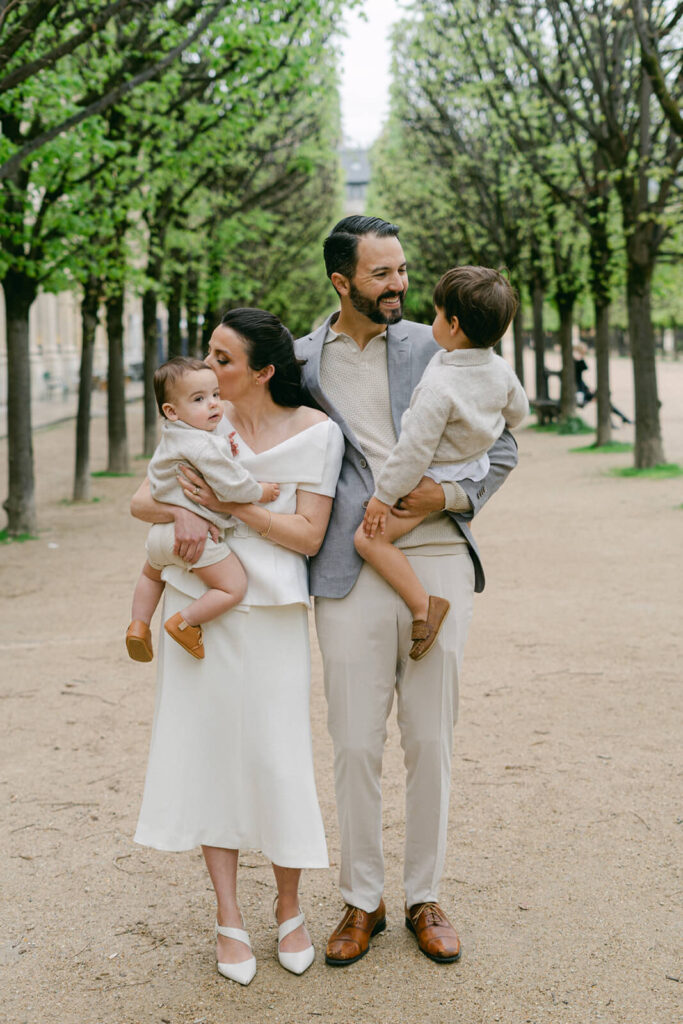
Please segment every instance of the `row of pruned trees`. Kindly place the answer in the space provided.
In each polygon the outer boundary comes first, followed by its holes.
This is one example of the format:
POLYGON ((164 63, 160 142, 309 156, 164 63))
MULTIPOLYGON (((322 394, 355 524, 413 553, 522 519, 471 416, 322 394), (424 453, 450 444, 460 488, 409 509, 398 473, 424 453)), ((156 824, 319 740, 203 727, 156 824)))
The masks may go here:
MULTIPOLYGON (((609 309, 616 287, 625 286, 635 389, 636 425, 635 463, 639 468, 663 463, 651 304, 652 277, 657 262, 681 256, 681 160, 683 144, 680 102, 683 91, 682 34, 683 5, 667 0, 413 0, 410 15, 394 31, 394 82, 390 120, 375 153, 373 205, 406 222, 406 238, 419 255, 412 296, 418 314, 426 316, 433 283, 447 265, 467 261, 507 266, 513 283, 531 300, 536 361, 536 395, 547 398, 543 356, 543 304, 550 297, 558 310, 563 357, 562 412, 568 418, 574 411, 575 391, 571 353, 572 324, 576 302, 588 290, 593 303, 598 375, 598 445, 610 440, 608 335, 609 309)), ((516 371, 523 380, 521 313, 514 326, 516 371)))
POLYGON ((329 41, 343 2, 300 0, 195 0, 168 4, 165 0, 95 0, 85 6, 75 0, 22 0, 0 6, 0 280, 4 290, 7 320, 9 492, 5 505, 10 536, 34 532, 36 525, 30 407, 28 316, 38 291, 78 287, 82 296, 82 343, 74 498, 88 497, 90 400, 95 330, 103 309, 108 338, 109 471, 124 472, 129 468, 124 395, 123 306, 125 289, 134 288, 143 298, 145 403, 144 452, 151 455, 156 437, 156 413, 151 381, 157 361, 156 301, 164 300, 169 310, 169 355, 179 352, 181 308, 186 311, 190 349, 201 349, 200 320, 210 325, 222 306, 267 303, 297 330, 304 330, 319 307, 319 269, 311 248, 337 213, 340 185, 336 148, 339 120, 334 54, 329 41))

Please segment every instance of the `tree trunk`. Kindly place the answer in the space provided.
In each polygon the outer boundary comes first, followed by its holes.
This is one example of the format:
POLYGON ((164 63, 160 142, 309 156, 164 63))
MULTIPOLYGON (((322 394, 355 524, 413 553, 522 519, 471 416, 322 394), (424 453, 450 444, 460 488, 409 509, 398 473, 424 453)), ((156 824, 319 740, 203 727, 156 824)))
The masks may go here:
POLYGON ((533 328, 533 340, 535 355, 535 374, 536 398, 543 399, 548 398, 547 380, 545 374, 545 364, 544 360, 545 350, 545 341, 543 315, 544 291, 544 284, 539 275, 535 275, 532 282, 533 328))
POLYGON ((7 530, 9 536, 35 535, 37 531, 31 420, 31 384, 29 338, 29 311, 37 292, 36 282, 21 272, 9 269, 3 278, 7 328, 7 377, 8 471, 8 496, 3 506, 8 516, 7 530))
POLYGON ((597 409, 597 423, 596 446, 608 445, 612 439, 610 407, 609 351, 609 304, 603 299, 596 298, 594 303, 595 323, 595 329, 597 409))
POLYGON ((561 294, 555 297, 560 320, 559 334, 562 360, 561 381, 560 415, 562 420, 567 420, 575 416, 576 404, 576 388, 572 348, 573 312, 575 298, 573 294, 561 294))
POLYGON ((630 344, 633 363, 635 404, 635 468, 649 468, 665 462, 661 435, 655 357, 655 341, 651 313, 651 281, 663 233, 655 217, 648 213, 650 183, 646 171, 651 153, 650 124, 650 101, 652 86, 647 74, 641 80, 639 139, 639 155, 641 162, 632 180, 623 175, 617 184, 622 207, 627 259, 627 300, 630 344))
POLYGON ((118 289, 106 298, 106 314, 108 342, 108 473, 127 473, 129 469, 125 407, 125 385, 123 351, 123 319, 124 297, 123 290, 118 289))
POLYGON ((202 352, 208 352, 209 342, 214 329, 220 320, 213 309, 207 306, 204 312, 204 318, 202 326, 202 352))
POLYGON ((654 261, 648 264, 635 262, 630 252, 627 270, 627 293, 630 343, 633 363, 636 425, 635 438, 635 468, 649 468, 665 462, 660 426, 659 411, 660 405, 657 386, 655 355, 655 341, 651 315, 651 278, 654 267, 654 261))
POLYGON ((151 212, 148 222, 149 231, 147 261, 147 278, 153 283, 146 290, 143 296, 144 377, 144 404, 143 453, 145 457, 151 457, 156 446, 158 411, 153 383, 154 373, 164 357, 158 350, 157 312, 157 298, 159 294, 163 271, 166 233, 168 222, 168 205, 170 201, 170 190, 159 198, 155 211, 151 212))
POLYGON ((168 295, 168 359, 184 354, 182 348, 181 325, 182 279, 178 271, 172 273, 168 295))
POLYGON ((515 372, 523 387, 524 385, 524 347, 523 324, 523 313, 521 303, 513 321, 514 355, 515 372))
POLYGON ((144 396, 143 400, 144 412, 143 445, 143 453, 145 457, 151 457, 156 446, 158 412, 154 390, 153 379, 155 371, 158 365, 156 311, 157 302, 156 293, 153 289, 147 289, 143 294, 144 382, 144 396))
POLYGON ((90 496, 90 429, 95 337, 98 318, 100 279, 92 275, 86 282, 81 307, 82 333, 82 347, 80 365, 79 396, 76 429, 76 450, 73 501, 87 501, 90 496))
POLYGON ((198 276, 195 267, 188 267, 187 282, 185 292, 185 299, 188 341, 188 356, 202 358, 202 353, 198 335, 198 302, 197 298, 198 276))
POLYGON ((596 446, 602 446, 611 443, 609 340, 609 309, 611 289, 611 267, 613 256, 609 228, 609 195, 611 187, 606 172, 605 154, 597 147, 593 155, 593 170, 595 185, 589 196, 588 205, 590 284, 594 307, 595 329, 597 425, 596 446))

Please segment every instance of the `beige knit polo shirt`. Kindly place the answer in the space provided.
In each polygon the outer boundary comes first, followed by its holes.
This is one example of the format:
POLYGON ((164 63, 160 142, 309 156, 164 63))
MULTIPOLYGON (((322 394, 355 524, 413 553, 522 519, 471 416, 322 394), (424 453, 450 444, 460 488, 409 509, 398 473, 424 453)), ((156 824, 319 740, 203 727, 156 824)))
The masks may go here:
MULTIPOLYGON (((330 326, 321 355, 320 379, 324 392, 343 417, 357 438, 374 476, 378 475, 396 442, 397 438, 391 414, 387 360, 387 339, 385 331, 371 339, 363 349, 348 335, 336 332, 330 326)), ((453 545, 465 545, 462 534, 446 512, 435 512, 418 526, 396 542, 396 546, 410 548, 412 552, 428 554, 453 554, 453 545)))

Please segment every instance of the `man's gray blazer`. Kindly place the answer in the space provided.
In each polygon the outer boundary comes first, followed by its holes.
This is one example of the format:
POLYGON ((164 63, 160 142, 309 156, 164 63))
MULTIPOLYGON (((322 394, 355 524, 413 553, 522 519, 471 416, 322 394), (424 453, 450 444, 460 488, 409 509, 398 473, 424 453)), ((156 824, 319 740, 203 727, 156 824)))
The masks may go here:
MULTIPOLYGON (((369 499, 374 492, 373 476, 357 439, 339 411, 330 402, 322 389, 320 378, 321 353, 330 323, 337 317, 336 313, 314 332, 295 341, 296 355, 306 361, 302 368, 303 382, 310 404, 322 410, 340 425, 346 440, 345 452, 330 521, 322 548, 309 562, 310 592, 316 596, 338 598, 345 596, 352 589, 363 562, 355 550, 353 538, 369 499)), ((412 393, 431 358, 439 349, 428 326, 404 320, 387 328, 387 355, 391 413, 398 438, 402 415, 409 405, 412 393)), ((468 525, 472 517, 501 485, 517 463, 517 444, 507 429, 489 450, 490 468, 488 475, 480 482, 458 481, 471 501, 473 512, 450 513, 468 545, 475 569, 475 592, 483 591, 485 580, 480 555, 468 525)))

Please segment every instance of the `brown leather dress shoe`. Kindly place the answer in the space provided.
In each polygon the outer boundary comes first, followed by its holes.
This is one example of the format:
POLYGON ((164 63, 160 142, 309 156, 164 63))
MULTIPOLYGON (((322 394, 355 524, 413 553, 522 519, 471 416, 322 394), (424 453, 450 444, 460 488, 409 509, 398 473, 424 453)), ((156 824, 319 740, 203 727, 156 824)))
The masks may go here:
POLYGON ((429 599, 427 620, 413 620, 411 638, 413 642, 408 656, 414 660, 420 660, 430 651, 436 640, 450 607, 449 602, 445 599, 430 595, 429 599))
POLYGON ((451 963, 460 959, 461 953, 460 941, 454 928, 438 904, 433 901, 414 905, 411 909, 406 906, 405 924, 415 935, 420 949, 427 957, 438 963, 451 963))
POLYGON ((325 961, 329 966, 345 966, 355 962, 367 954, 371 937, 386 929, 385 903, 381 899, 379 905, 374 912, 369 913, 347 904, 343 917, 327 943, 325 961))

